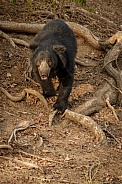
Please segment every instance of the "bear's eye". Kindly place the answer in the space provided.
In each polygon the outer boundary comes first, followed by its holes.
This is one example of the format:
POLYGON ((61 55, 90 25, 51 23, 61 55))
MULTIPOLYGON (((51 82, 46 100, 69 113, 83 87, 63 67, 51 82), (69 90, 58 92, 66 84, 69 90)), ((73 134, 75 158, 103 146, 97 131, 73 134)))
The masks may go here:
POLYGON ((50 59, 48 62, 49 67, 50 66, 52 65, 52 61, 50 59))
POLYGON ((41 65, 42 61, 43 60, 39 60, 36 62, 36 66, 39 67, 41 65))

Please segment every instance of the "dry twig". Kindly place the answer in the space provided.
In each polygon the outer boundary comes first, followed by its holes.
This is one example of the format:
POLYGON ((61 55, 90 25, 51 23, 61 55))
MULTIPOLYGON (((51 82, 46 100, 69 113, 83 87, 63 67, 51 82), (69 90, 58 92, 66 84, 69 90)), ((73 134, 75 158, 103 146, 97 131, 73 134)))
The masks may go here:
POLYGON ((94 171, 95 169, 99 169, 98 168, 100 165, 99 161, 98 163, 95 163, 90 167, 89 172, 89 180, 91 184, 92 184, 92 181, 94 177, 97 172, 96 170, 95 174, 94 171))
POLYGON ((16 132, 19 131, 24 130, 28 128, 33 126, 35 123, 28 121, 24 121, 20 123, 14 128, 8 141, 8 145, 9 144, 14 136, 15 140, 16 141, 17 141, 16 138, 16 132))
POLYGON ((117 121, 118 120, 119 122, 119 120, 115 111, 114 107, 112 105, 111 107, 110 100, 110 99, 108 95, 106 95, 106 100, 105 100, 110 110, 111 109, 113 113, 113 114, 117 121))
POLYGON ((10 160, 12 162, 17 162, 15 163, 19 164, 23 166, 26 166, 28 168, 36 168, 42 170, 38 165, 32 163, 19 160, 15 158, 6 157, 4 156, 0 156, 0 158, 7 159, 5 160, 10 160))

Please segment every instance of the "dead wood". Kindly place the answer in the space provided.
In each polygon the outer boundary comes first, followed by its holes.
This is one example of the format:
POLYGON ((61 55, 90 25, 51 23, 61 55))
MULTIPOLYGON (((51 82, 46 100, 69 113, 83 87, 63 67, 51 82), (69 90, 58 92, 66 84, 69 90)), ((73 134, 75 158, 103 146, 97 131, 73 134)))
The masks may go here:
POLYGON ((43 96, 44 95, 42 95, 38 92, 36 90, 30 89, 25 88, 23 91, 16 96, 13 96, 4 89, 5 88, 0 87, 0 89, 10 100, 15 102, 23 100, 26 95, 27 94, 31 94, 35 96, 40 99, 40 102, 44 105, 47 110, 49 109, 48 106, 48 104, 46 100, 43 96))
MULTIPOLYGON (((32 24, 20 23, 5 21, 0 21, 0 29, 4 31, 20 32, 29 33, 37 33, 42 29, 45 24, 32 24)), ((77 36, 81 36, 82 37, 91 45, 95 48, 99 50, 100 48, 101 50, 101 47, 98 41, 99 41, 98 37, 95 36, 90 30, 83 26, 79 24, 71 22, 66 22, 69 26, 74 32, 77 36)))
POLYGON ((110 42, 112 44, 114 44, 115 42, 115 44, 107 53, 104 59, 104 67, 109 75, 115 79, 117 88, 119 89, 118 93, 118 97, 117 102, 121 107, 122 105, 122 71, 118 71, 117 69, 113 67, 112 62, 113 62, 117 61, 118 57, 122 51, 122 32, 119 32, 117 33, 107 41, 110 42))
MULTIPOLYGON (((111 105, 109 101, 109 97, 106 97, 106 103, 108 106, 111 111, 112 109, 113 114, 117 121, 118 120, 119 120, 115 111, 114 107, 112 106, 111 105)), ((107 95, 106 94, 106 96, 107 96, 107 95)))
POLYGON ((12 162, 16 162, 16 163, 21 165, 24 166, 28 167, 29 168, 36 168, 41 170, 41 168, 37 165, 32 163, 19 160, 15 158, 6 157, 4 156, 0 156, 0 158, 4 159, 9 160, 12 162))
POLYGON ((89 116, 85 116, 85 115, 74 112, 67 109, 66 109, 64 113, 65 117, 69 119, 79 123, 87 128, 91 131, 92 131, 95 136, 97 141, 101 142, 105 142, 106 138, 105 139, 105 135, 104 133, 97 123, 91 118, 89 116))
POLYGON ((20 123, 14 128, 8 141, 8 145, 10 143, 13 137, 14 137, 16 142, 17 142, 16 137, 16 132, 19 131, 24 130, 28 128, 33 126, 35 123, 33 122, 27 121, 23 121, 20 123))
POLYGON ((15 44, 13 40, 11 39, 13 38, 11 38, 5 33, 0 30, 0 37, 4 38, 8 40, 10 42, 11 46, 15 48, 15 44))

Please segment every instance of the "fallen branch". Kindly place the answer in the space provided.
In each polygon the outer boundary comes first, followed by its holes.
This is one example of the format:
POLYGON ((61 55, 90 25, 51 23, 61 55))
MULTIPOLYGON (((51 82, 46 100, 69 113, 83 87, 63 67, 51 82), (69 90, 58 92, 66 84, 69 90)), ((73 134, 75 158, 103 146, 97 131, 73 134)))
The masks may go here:
POLYGON ((18 151, 18 152, 27 156, 33 157, 40 160, 40 161, 44 162, 48 161, 47 162, 62 163, 62 161, 58 161, 45 157, 47 158, 43 158, 39 156, 34 154, 30 154, 30 153, 19 150, 18 151))
POLYGON ((0 37, 4 38, 8 40, 10 42, 11 46, 15 48, 15 44, 13 40, 11 39, 13 38, 11 38, 5 33, 0 30, 0 37))
POLYGON ((0 89, 10 100, 15 102, 23 100, 26 95, 26 94, 30 94, 34 95, 39 98, 41 102, 45 107, 48 111, 49 107, 48 109, 48 104, 46 100, 43 96, 44 95, 42 95, 38 92, 35 90, 31 89, 27 89, 25 88, 22 92, 17 95, 19 96, 13 96, 7 92, 4 88, 0 87, 0 89))
POLYGON ((97 169, 98 171, 98 168, 100 165, 99 161, 98 163, 94 163, 90 168, 88 173, 89 177, 89 180, 91 184, 92 184, 93 178, 94 180, 95 174, 98 172, 93 172, 97 169))
POLYGON ((28 168, 36 168, 42 170, 38 165, 32 163, 19 160, 15 158, 11 158, 3 156, 0 156, 0 158, 7 159, 5 160, 10 160, 12 162, 17 162, 15 163, 19 164, 23 166, 26 166, 28 168))
MULTIPOLYGON (((19 32, 30 33, 34 33, 34 34, 39 32, 44 26, 46 24, 32 24, 20 23, 5 21, 0 21, 0 29, 6 31, 19 32)), ((82 37, 91 45, 95 48, 99 50, 100 48, 101 50, 101 47, 99 43, 99 38, 94 35, 90 30, 83 26, 79 24, 71 22, 66 22, 69 26, 74 32, 77 36, 81 36, 82 37)))
POLYGON ((19 131, 24 130, 28 128, 33 126, 35 123, 33 122, 27 121, 23 121, 20 123, 14 128, 8 141, 8 145, 9 144, 14 136, 15 140, 16 141, 17 141, 16 138, 16 132, 19 131))
POLYGON ((118 120, 119 120, 115 111, 114 107, 112 106, 111 105, 109 101, 109 96, 107 96, 105 102, 106 100, 106 103, 108 106, 111 111, 112 109, 113 114, 117 121, 118 120))
POLYGON ((67 109, 66 109, 64 113, 65 117, 69 119, 79 123, 87 128, 91 131, 92 131, 95 136, 97 141, 101 142, 105 142, 106 138, 104 133, 97 123, 91 118, 89 116, 85 116, 85 115, 74 112, 67 109))

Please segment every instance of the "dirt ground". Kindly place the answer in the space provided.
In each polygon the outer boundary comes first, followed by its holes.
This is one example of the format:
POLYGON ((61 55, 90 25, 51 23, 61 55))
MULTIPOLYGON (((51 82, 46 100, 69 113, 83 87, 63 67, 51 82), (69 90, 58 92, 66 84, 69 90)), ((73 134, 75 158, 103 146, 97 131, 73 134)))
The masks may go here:
MULTIPOLYGON (((0 149, 0 183, 3 184, 9 183, 14 184, 29 183, 39 184, 43 183, 60 184, 66 183, 73 184, 122 184, 122 152, 121 148, 122 142, 122 107, 118 107, 115 103, 113 106, 119 119, 120 120, 116 120, 111 110, 107 106, 91 116, 100 126, 104 130, 110 133, 106 134, 107 144, 100 145, 96 141, 93 134, 89 130, 75 122, 68 123, 60 118, 53 126, 49 127, 49 113, 35 96, 29 95, 20 102, 11 102, 0 90, 0 145, 7 144, 9 138, 14 127, 20 123, 26 120, 36 123, 34 127, 30 127, 25 130, 17 132, 17 142, 13 138, 10 144, 14 149, 0 149), (17 163, 15 159, 34 164, 39 168, 31 168, 21 163, 17 163)), ((88 28, 97 36, 101 39, 108 38, 119 30, 122 23, 122 0, 114 1, 116 0, 87 0, 84 7, 72 3, 66 2, 60 6, 59 1, 51 4, 51 1, 43 1, 35 0, 31 3, 26 1, 18 0, 17 4, 15 5, 5 0, 0 0, 0 20, 30 23, 45 23, 55 18, 61 18, 66 21, 70 21, 78 23, 88 28), (82 11, 83 7, 87 12, 82 11)), ((83 38, 77 37, 78 45, 78 57, 81 61, 84 58, 90 60, 96 65, 92 67, 76 65, 75 70, 75 75, 73 89, 69 99, 68 109, 72 110, 76 107, 92 97, 94 93, 104 81, 110 77, 103 68, 103 62, 106 52, 96 50, 89 46, 83 38)), ((27 69, 29 58, 29 49, 23 46, 12 47, 7 40, 0 38, 0 86, 4 88, 11 94, 15 96, 25 88, 31 88, 41 92, 40 87, 30 81, 25 81, 25 72, 27 69)), ((34 35, 18 33, 13 33, 7 32, 9 36, 22 39, 28 42, 32 39, 34 35)), ((56 97, 47 99, 50 108, 52 107, 56 97)), ((122 68, 122 55, 120 59, 119 67, 122 68)))

